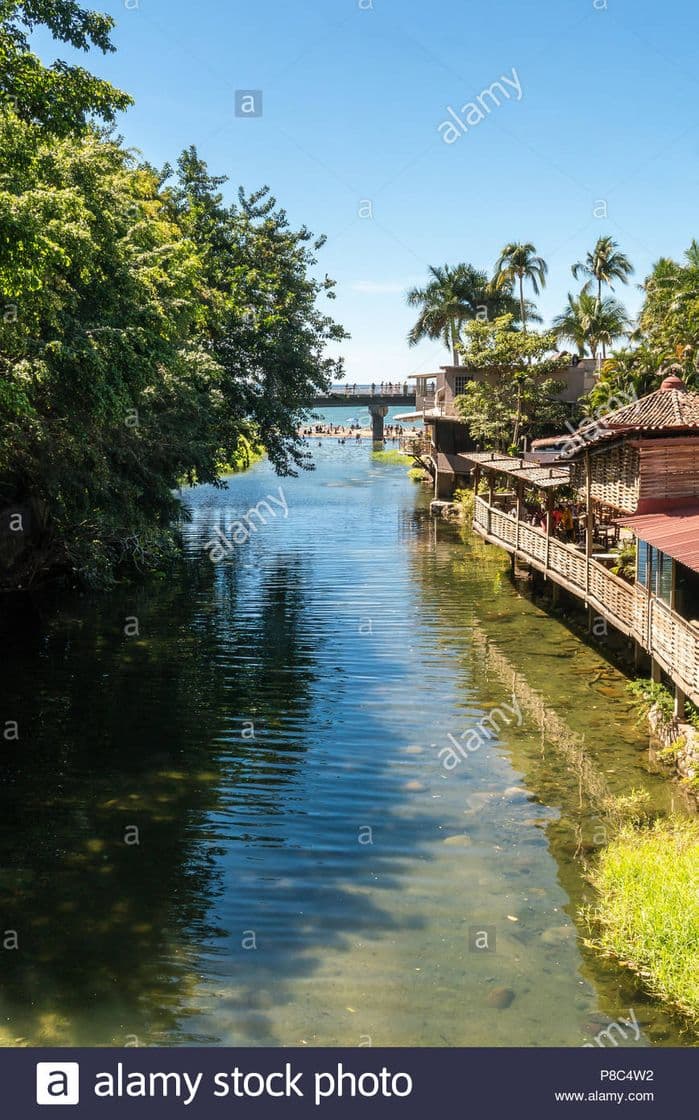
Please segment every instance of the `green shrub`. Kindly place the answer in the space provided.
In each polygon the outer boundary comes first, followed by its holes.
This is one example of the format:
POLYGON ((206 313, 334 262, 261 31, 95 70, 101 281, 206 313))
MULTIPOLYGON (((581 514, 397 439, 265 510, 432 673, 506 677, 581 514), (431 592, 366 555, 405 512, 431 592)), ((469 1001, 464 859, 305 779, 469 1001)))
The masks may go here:
POLYGON ((646 716, 654 707, 667 722, 671 721, 674 717, 674 699, 670 691, 663 684, 645 679, 638 679, 628 683, 627 688, 633 699, 635 707, 640 715, 646 716))
POLYGON ((474 507, 474 494, 472 489, 459 488, 454 491, 454 501, 460 508, 460 510, 464 517, 472 515, 474 507))
POLYGON ((634 539, 633 541, 624 542, 617 552, 617 560, 611 568, 612 573, 630 583, 634 583, 636 576, 637 552, 636 543, 634 539))

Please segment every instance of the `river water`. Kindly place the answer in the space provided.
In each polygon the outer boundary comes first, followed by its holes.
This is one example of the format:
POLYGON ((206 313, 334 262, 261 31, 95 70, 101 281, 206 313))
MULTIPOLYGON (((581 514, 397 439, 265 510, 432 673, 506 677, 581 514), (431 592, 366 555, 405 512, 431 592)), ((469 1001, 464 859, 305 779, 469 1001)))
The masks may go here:
POLYGON ((367 445, 315 445, 316 472, 278 480, 264 461, 224 489, 187 490, 186 556, 175 572, 103 595, 66 595, 5 603, 3 718, 19 721, 20 741, 4 742, 0 778, 0 933, 10 947, 0 951, 0 1042, 5 1045, 258 1045, 581 1046, 610 1022, 633 1016, 640 1028, 616 1035, 620 1044, 689 1045, 689 1038, 622 971, 586 950, 578 910, 587 898, 583 863, 605 830, 599 804, 606 794, 647 787, 656 806, 670 808, 674 786, 651 771, 645 736, 630 712, 620 673, 512 586, 502 554, 428 516, 429 495, 407 478, 405 467, 372 460, 367 445), (230 537, 238 517, 270 494, 274 515, 215 565, 205 547, 216 527, 230 537), (505 704, 520 713, 448 771, 443 750, 505 704))

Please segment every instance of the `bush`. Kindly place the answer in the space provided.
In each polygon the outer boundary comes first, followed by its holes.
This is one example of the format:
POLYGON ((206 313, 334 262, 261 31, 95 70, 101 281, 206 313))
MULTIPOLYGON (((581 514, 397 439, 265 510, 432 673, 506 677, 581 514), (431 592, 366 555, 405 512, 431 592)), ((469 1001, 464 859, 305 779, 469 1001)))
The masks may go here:
POLYGON ((638 679, 628 683, 627 688, 633 699, 635 707, 641 716, 647 716, 651 709, 656 709, 663 719, 669 722, 674 719, 674 699, 670 691, 663 684, 645 679, 638 679))
POLYGON ((460 508, 460 512, 464 517, 468 517, 472 515, 474 507, 474 494, 472 489, 456 489, 454 493, 454 500, 460 508))

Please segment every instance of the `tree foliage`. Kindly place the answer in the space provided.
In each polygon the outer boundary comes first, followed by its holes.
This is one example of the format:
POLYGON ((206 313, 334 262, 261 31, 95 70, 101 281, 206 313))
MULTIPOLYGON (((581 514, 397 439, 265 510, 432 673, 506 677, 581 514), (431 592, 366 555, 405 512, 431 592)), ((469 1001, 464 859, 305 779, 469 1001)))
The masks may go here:
MULTIPOLYGON (((408 336, 409 345, 414 346, 424 339, 441 340, 452 352, 453 360, 457 362, 464 324, 475 319, 486 321, 509 313, 516 322, 520 317, 520 304, 512 295, 512 284, 504 284, 497 288, 490 284, 486 273, 467 263, 461 263, 455 266, 429 267, 430 278, 425 286, 410 289, 406 297, 408 305, 419 309, 419 315, 408 336)), ((531 320, 539 319, 531 306, 528 313, 531 320)))
POLYGON ((319 296, 332 294, 331 281, 314 279, 315 251, 321 243, 306 230, 294 231, 265 189, 228 207, 194 149, 184 154, 173 179, 138 161, 117 142, 91 130, 60 138, 6 110, 0 120, 0 507, 26 511, 28 530, 18 554, 0 542, 8 579, 25 584, 49 569, 99 585, 109 581, 123 560, 145 566, 159 562, 180 507, 173 493, 183 479, 218 483, 223 463, 235 463, 246 440, 263 440, 276 470, 287 474, 308 463, 297 432, 317 392, 327 387, 334 364, 323 356, 326 342, 345 333, 316 307, 319 296))
POLYGON ((47 67, 30 48, 30 36, 38 28, 46 28, 56 40, 85 53, 94 47, 105 53, 113 51, 110 34, 115 22, 109 16, 87 10, 73 0, 0 0, 0 100, 5 107, 11 107, 21 120, 38 124, 61 137, 83 129, 92 116, 107 122, 113 121, 117 112, 131 105, 130 97, 82 67, 57 60, 47 67))
POLYGON ((685 254, 684 263, 665 258, 658 261, 644 284, 645 299, 639 322, 642 335, 660 366, 676 362, 682 367, 684 379, 691 385, 698 385, 699 357, 699 244, 694 239, 685 254))
POLYGON ((625 285, 635 270, 627 256, 621 252, 617 243, 610 235, 599 237, 593 250, 587 253, 584 261, 576 262, 571 269, 573 275, 576 279, 583 275, 588 278, 583 290, 587 292, 594 281, 597 286, 597 300, 602 302, 602 285, 609 285, 613 290, 613 280, 620 280, 625 285))
POLYGON ((464 393, 456 401, 457 411, 476 441, 503 449, 518 445, 522 436, 532 438, 563 425, 568 415, 565 405, 556 399, 565 386, 554 376, 566 363, 565 358, 551 352, 555 349, 556 339, 553 333, 516 332, 512 330, 512 317, 507 315, 488 323, 474 321, 466 326, 463 353, 463 368, 479 373, 479 379, 467 383, 464 393))
POLYGON ((511 291, 514 284, 518 284, 520 304, 520 317, 524 334, 527 330, 527 306, 524 294, 524 281, 531 283, 536 296, 545 287, 548 270, 548 266, 545 260, 536 254, 536 247, 531 243, 511 242, 504 246, 496 263, 492 284, 495 290, 507 289, 511 291))
POLYGON ((585 355, 586 348, 589 348, 592 357, 596 358, 601 348, 604 354, 607 346, 611 345, 629 329, 630 322, 622 304, 611 296, 599 298, 584 290, 576 297, 569 293, 567 306, 564 312, 557 316, 553 322, 553 329, 558 340, 572 342, 581 358, 585 355))

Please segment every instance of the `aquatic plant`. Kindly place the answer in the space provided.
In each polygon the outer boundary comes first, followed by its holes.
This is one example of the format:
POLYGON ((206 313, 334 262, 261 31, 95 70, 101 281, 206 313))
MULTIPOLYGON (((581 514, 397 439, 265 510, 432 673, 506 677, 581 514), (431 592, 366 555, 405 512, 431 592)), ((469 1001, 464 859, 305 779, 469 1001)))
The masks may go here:
POLYGON ((396 449, 386 449, 372 452, 372 459, 376 461, 393 465, 406 465, 411 462, 411 457, 396 449))

